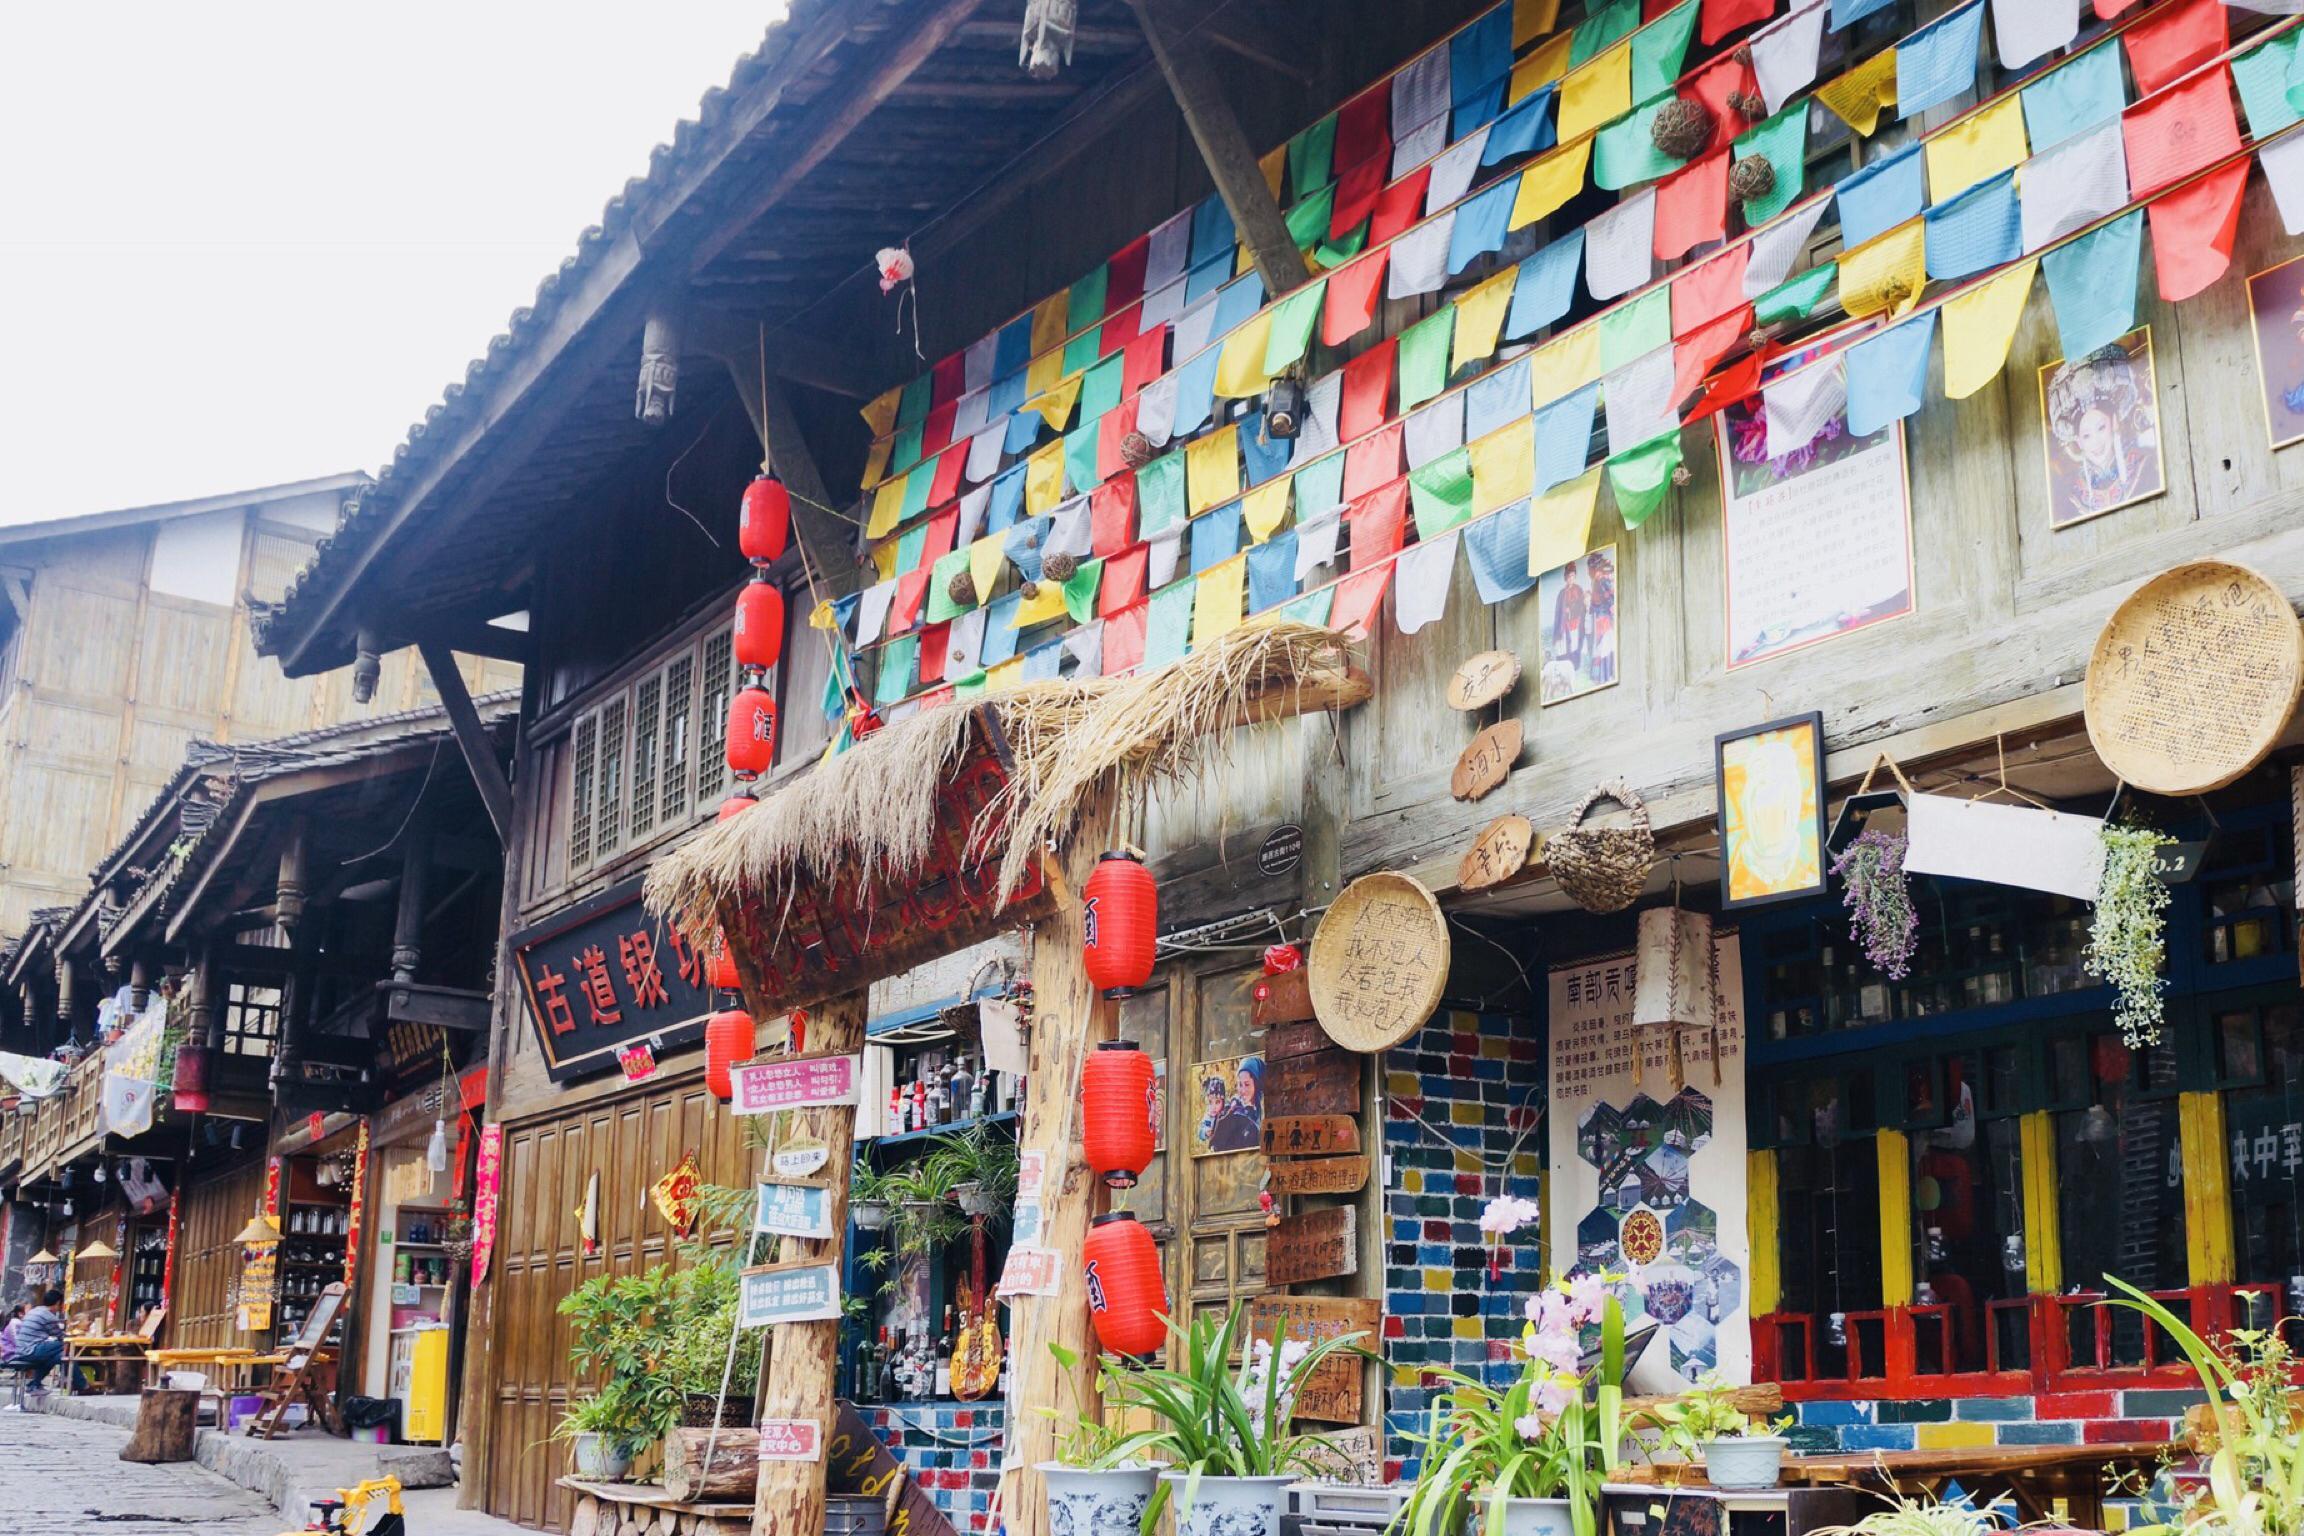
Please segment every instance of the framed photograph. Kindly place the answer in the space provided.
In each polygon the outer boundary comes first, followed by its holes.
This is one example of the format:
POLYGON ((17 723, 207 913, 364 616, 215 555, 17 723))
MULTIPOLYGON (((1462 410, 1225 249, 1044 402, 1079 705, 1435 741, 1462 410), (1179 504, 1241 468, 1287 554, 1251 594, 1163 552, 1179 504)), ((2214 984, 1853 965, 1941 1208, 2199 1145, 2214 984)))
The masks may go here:
POLYGON ((1716 764, 1724 910, 1821 894, 1826 884, 1823 754, 1821 713, 1812 712, 1716 737, 1716 764))
POLYGON ((2166 487, 2150 330, 2146 325, 2074 362, 2057 361, 2039 369, 2043 442, 2051 529, 2063 529, 2164 493, 2166 487))
POLYGON ((1186 1111, 1192 1127, 1189 1140, 1190 1152, 1195 1157, 1261 1150, 1262 1136, 1264 1062, 1260 1056, 1245 1056, 1204 1062, 1193 1067, 1186 1089, 1186 1111))
POLYGON ((2251 275, 2246 286, 2259 371, 2259 379, 2270 447, 2277 449, 2304 439, 2304 256, 2251 275))
POLYGON ((1539 685, 1540 705, 1553 705, 1615 684, 1618 680, 1619 636, 1615 546, 1609 543, 1539 576, 1537 595, 1542 628, 1539 685))

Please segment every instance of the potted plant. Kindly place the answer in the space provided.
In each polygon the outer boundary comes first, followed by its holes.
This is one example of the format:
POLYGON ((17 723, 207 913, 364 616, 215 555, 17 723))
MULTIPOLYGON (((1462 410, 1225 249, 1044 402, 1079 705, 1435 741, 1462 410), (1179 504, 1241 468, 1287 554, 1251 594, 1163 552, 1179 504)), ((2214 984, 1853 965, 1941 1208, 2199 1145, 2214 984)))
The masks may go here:
POLYGON ((849 1207, 851 1219, 860 1231, 879 1232, 888 1226, 893 1213, 893 1174, 876 1169, 866 1158, 859 1156, 851 1172, 849 1207))
POLYGON ((609 1482, 621 1480, 629 1470, 638 1447, 650 1439, 647 1430, 653 1414, 625 1384, 613 1382, 599 1392, 572 1400, 555 1429, 554 1437, 569 1442, 574 1475, 584 1480, 609 1482))
MULTIPOLYGON (((1049 1536, 1102 1536, 1140 1526, 1156 1492, 1158 1467, 1126 1458, 1121 1430, 1088 1414, 1075 1372, 1080 1356, 1052 1340, 1047 1347, 1060 1366, 1072 1401, 1069 1415, 1044 1405, 1032 1410, 1059 1425, 1054 1460, 1037 1464, 1046 1488, 1049 1536)), ((1114 1367, 1108 1361, 1099 1366, 1099 1377, 1110 1383, 1114 1367)))
POLYGON ((1779 1432, 1790 1419, 1771 1422, 1754 1418, 1737 1407, 1734 1400, 1739 1389, 1715 1372, 1706 1372, 1691 1390, 1642 1416, 1641 1422, 1659 1430, 1656 1450, 1678 1452, 1683 1460, 1701 1463, 1708 1481, 1716 1488, 1741 1490, 1774 1487, 1779 1480, 1787 1442, 1779 1432))
POLYGON ((1203 1313, 1187 1328, 1167 1319, 1176 1367, 1133 1370, 1111 1376, 1121 1407, 1149 1414, 1156 1426, 1125 1436, 1112 1451, 1115 1460, 1148 1455, 1167 1464, 1138 1527, 1150 1536, 1170 1502, 1175 1504, 1177 1536, 1279 1536, 1290 1483, 1316 1470, 1315 1452, 1328 1447, 1325 1437, 1290 1432, 1292 1406, 1307 1376, 1339 1351, 1364 1356, 1356 1335, 1312 1342, 1250 1338, 1244 1333, 1245 1302, 1237 1302, 1223 1318, 1203 1313))
POLYGON ((1809 1536, 2004 1536, 2012 1529, 2025 1529, 2017 1524, 2012 1498, 2004 1494, 1980 1506, 1964 1495, 1954 1503, 1890 1493, 1880 1495, 1884 1506, 1847 1525, 1814 1528, 1809 1536))
POLYGON ((1458 1372, 1443 1372, 1416 1484, 1393 1527, 1394 1536, 1455 1536, 1471 1514, 1476 1536, 1595 1536, 1602 1484, 1615 1465, 1623 1430, 1624 1321, 1620 1304, 1599 1276, 1587 1276, 1532 1297, 1521 1347, 1524 1362, 1519 1376, 1500 1389, 1458 1372), (1585 1333, 1597 1332, 1597 1353, 1587 1356, 1585 1333))
POLYGON ((754 1401, 750 1388, 757 1378, 762 1335, 736 1327, 740 1280, 734 1265, 713 1259, 677 1272, 665 1316, 666 1332, 657 1368, 674 1382, 681 1395, 679 1424, 690 1428, 739 1428, 752 1424, 754 1401), (722 1387, 733 1383, 744 1389, 723 1397, 722 1387))
POLYGON ((950 1189, 964 1216, 992 1218, 1014 1203, 1019 1153, 1012 1137, 979 1123, 960 1131, 938 1136, 928 1162, 941 1162, 940 1182, 950 1189))

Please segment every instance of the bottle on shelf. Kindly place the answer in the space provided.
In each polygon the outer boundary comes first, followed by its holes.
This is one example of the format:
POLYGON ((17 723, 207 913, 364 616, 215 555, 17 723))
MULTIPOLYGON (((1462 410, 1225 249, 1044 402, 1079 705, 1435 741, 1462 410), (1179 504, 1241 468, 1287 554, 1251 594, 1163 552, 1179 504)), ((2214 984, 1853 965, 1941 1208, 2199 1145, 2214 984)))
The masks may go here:
POLYGON ((875 1394, 876 1401, 889 1402, 897 1401, 896 1377, 897 1355, 891 1341, 890 1330, 884 1326, 880 1333, 880 1344, 876 1356, 878 1375, 875 1394))
POLYGON ((942 1328, 935 1348, 934 1361, 934 1396, 939 1399, 948 1398, 953 1394, 950 1373, 950 1361, 955 1341, 954 1308, 948 1304, 945 1309, 942 1328))

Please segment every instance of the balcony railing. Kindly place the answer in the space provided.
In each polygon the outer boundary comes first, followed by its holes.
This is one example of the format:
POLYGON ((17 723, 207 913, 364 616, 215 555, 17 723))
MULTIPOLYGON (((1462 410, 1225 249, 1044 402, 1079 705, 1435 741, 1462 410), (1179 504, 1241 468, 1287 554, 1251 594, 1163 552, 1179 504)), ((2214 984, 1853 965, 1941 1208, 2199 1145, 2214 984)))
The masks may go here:
POLYGON ((6 1135, 0 1138, 0 1167, 8 1164, 7 1150, 12 1146, 18 1151, 17 1165, 26 1172, 43 1173, 59 1163, 68 1162, 93 1149, 103 1133, 102 1115, 104 1063, 102 1053, 93 1053, 70 1068, 62 1093, 38 1102, 29 1115, 20 1110, 7 1117, 6 1135))

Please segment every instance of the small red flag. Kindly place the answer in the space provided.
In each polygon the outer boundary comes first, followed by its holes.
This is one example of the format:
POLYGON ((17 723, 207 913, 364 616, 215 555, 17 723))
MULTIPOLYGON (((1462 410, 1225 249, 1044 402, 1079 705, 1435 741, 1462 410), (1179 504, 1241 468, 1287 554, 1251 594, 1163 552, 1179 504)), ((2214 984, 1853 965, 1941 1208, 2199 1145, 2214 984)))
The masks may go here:
POLYGON ((2227 271, 2232 253, 2250 163, 2244 159, 2152 201, 2148 206, 2159 295, 2164 302, 2186 300, 2207 288, 2227 271))
POLYGON ((1091 539, 1093 552, 1098 556, 1109 559, 1119 556, 1133 541, 1136 506, 1135 476, 1121 475, 1104 482, 1091 495, 1091 539))
POLYGON ((1384 189, 1388 167, 1387 159, 1378 155, 1345 171, 1339 179, 1328 233, 1331 240, 1340 239, 1370 217, 1384 189))
POLYGON ((918 621, 930 573, 929 565, 925 564, 897 578, 885 632, 892 636, 909 631, 918 621))
POLYGON ((965 389, 965 353, 956 353, 936 363, 932 370, 931 403, 938 404, 956 400, 965 389))
POLYGON ((1134 396, 1165 372, 1168 326, 1162 324, 1140 334, 1128 344, 1122 367, 1123 377, 1123 397, 1134 396))
MULTIPOLYGON (((1106 557, 1099 590, 1099 615, 1109 620, 1143 599, 1148 567, 1148 544, 1138 544, 1106 557)), ((1111 633, 1107 628, 1105 643, 1109 648, 1111 633)))
MULTIPOLYGON (((1117 612, 1106 615, 1102 639, 1102 671, 1105 676, 1117 675, 1140 665, 1145 655, 1147 628, 1147 607, 1142 601, 1117 612)), ((1109 569, 1105 579, 1110 583, 1109 569)))
POLYGON ((1713 44, 1735 29, 1767 20, 1774 10, 1774 0, 1703 0, 1700 37, 1705 45, 1713 44))
POLYGON ((1342 494, 1350 499, 1374 491, 1403 475, 1403 423, 1395 421, 1347 447, 1342 487, 1342 494))
POLYGON ((1398 338, 1389 338, 1345 365, 1340 395, 1338 435, 1345 441, 1362 436, 1384 422, 1398 338))
POLYGON ((942 680, 946 674, 949 650, 950 622, 946 621, 927 626, 922 632, 918 652, 918 668, 920 680, 924 683, 942 680))
POLYGON ((1734 347, 1746 338, 1752 328, 1753 312, 1750 304, 1742 304, 1690 332, 1677 341, 1675 348, 1673 401, 1676 407, 1697 391, 1705 378, 1734 347))
POLYGON ((956 506, 928 518, 920 566, 924 570, 951 552, 955 541, 959 512, 956 506))
POLYGON ((1150 236, 1146 234, 1138 237, 1123 247, 1110 258, 1108 268, 1106 314, 1111 315, 1134 303, 1143 296, 1150 236))
POLYGON ((933 455, 951 444, 957 406, 957 401, 949 401, 931 409, 923 420, 921 449, 923 456, 933 455))
POLYGON ((1669 291, 1673 335, 1683 336, 1742 303, 1744 281, 1750 254, 1750 242, 1742 242, 1702 261, 1675 276, 1669 291))
POLYGON ((1095 489, 1101 490, 1103 483, 1118 477, 1133 485, 1133 475, 1122 473, 1129 468, 1124 455, 1123 444, 1127 435, 1135 430, 1140 398, 1131 396, 1098 419, 1097 461, 1096 470, 1100 483, 1095 489))
POLYGON ((2135 5, 2138 0, 2094 0, 2094 12, 2100 20, 2109 21, 2135 5))
POLYGON ((2182 0, 2178 5, 2130 28, 2122 36, 2139 96, 2147 96, 2197 65, 2223 53, 2228 46, 2228 26, 2224 0, 2182 0))
POLYGON ((1332 164, 1354 168, 1367 160, 1389 157, 1390 84, 1388 79, 1376 84, 1345 103, 1338 111, 1332 164))
POLYGON ((1652 246, 1658 260, 1675 260, 1700 243, 1723 239, 1726 230, 1728 152, 1721 150, 1710 153, 1663 180, 1656 190, 1652 246))
POLYGON ((1329 628, 1340 630, 1353 639, 1366 639, 1379 611, 1393 571, 1394 561, 1386 560, 1381 564, 1365 571, 1356 570, 1342 579, 1336 587, 1329 619, 1329 628))
POLYGON ((2146 102, 2128 108, 2123 115, 2123 133, 2132 197, 2143 197, 2241 148, 2232 102, 2229 71, 2221 65, 2146 102))
POLYGON ((932 479, 929 499, 930 505, 943 505, 952 501, 958 494, 970 445, 964 442, 947 448, 938 458, 932 479))
POLYGON ((1730 104, 1729 96, 1739 94, 1757 99, 1759 86, 1751 64, 1738 56, 1742 49, 1721 57, 1688 82, 1684 92, 1702 104, 1713 119, 1714 131, 1709 148, 1727 150, 1736 136, 1752 121, 1730 104))
POLYGON ((1398 552, 1404 545, 1407 486, 1406 478, 1398 478, 1351 502, 1346 511, 1351 566, 1355 571, 1366 569, 1398 552))
POLYGON ((1388 269, 1388 248, 1377 248, 1330 274, 1323 302, 1322 342, 1329 347, 1339 346, 1372 324, 1376 297, 1388 269))
POLYGON ((1370 243, 1380 244, 1403 233, 1421 217, 1430 176, 1430 166, 1428 162, 1400 180, 1386 187, 1376 202, 1370 230, 1370 243))

